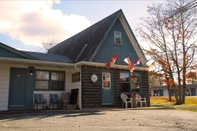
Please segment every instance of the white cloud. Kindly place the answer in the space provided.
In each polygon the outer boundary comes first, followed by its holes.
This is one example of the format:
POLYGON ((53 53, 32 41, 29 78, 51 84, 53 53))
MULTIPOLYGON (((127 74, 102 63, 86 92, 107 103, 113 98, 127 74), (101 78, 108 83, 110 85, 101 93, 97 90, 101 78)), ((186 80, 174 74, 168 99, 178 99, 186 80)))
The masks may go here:
POLYGON ((59 42, 69 37, 86 28, 91 25, 89 20, 84 17, 85 16, 81 16, 74 14, 65 14, 60 10, 56 10, 52 8, 53 3, 60 4, 60 0, 49 0, 47 1, 1 1, 0 4, 0 10, 1 8, 0 17, 0 33, 21 41, 26 45, 28 45, 41 46, 41 42, 52 38, 59 42))

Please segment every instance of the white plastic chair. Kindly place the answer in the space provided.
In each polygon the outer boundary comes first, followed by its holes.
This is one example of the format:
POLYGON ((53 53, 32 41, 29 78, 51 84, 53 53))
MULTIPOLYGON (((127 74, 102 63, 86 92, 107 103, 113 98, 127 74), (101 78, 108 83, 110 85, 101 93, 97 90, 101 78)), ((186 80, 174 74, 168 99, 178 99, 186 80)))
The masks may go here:
POLYGON ((142 103, 145 103, 146 108, 147 107, 146 98, 142 98, 139 94, 136 94, 135 97, 137 107, 138 107, 138 103, 140 103, 140 107, 142 107, 142 103))
POLYGON ((133 106, 132 100, 130 100, 128 99, 128 96, 124 94, 121 94, 120 98, 121 97, 122 101, 123 101, 122 108, 124 106, 125 103, 125 108, 127 108, 128 107, 128 103, 130 103, 132 108, 133 106), (129 100, 129 101, 128 101, 129 100))

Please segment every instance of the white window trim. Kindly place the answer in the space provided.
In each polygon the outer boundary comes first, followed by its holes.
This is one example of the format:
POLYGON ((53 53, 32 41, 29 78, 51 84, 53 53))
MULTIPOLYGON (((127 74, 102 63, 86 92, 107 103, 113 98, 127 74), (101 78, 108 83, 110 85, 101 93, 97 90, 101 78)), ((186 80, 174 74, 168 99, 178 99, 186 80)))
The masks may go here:
POLYGON ((114 44, 118 45, 122 45, 122 33, 119 31, 114 31, 114 44), (120 33, 120 43, 117 43, 116 41, 116 37, 115 37, 117 33, 120 33))
POLYGON ((107 72, 103 72, 102 75, 102 88, 105 89, 111 89, 111 73, 107 72), (105 81, 107 82, 107 80, 109 85, 107 86, 104 85, 104 81, 105 81), (107 74, 109 75, 108 78, 105 78, 104 75, 107 74))

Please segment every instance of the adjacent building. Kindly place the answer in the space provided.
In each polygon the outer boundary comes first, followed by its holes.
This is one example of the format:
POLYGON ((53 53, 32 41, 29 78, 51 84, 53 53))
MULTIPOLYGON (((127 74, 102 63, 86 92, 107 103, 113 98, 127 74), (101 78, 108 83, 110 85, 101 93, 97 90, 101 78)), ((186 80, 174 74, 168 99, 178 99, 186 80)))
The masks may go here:
MULTIPOLYGON (((150 92, 151 96, 168 96, 168 90, 167 86, 163 85, 165 86, 156 86, 150 87, 150 92)), ((197 94, 197 84, 187 84, 186 86, 186 90, 185 95, 188 96, 196 96, 197 94)), ((170 87, 170 95, 173 96, 174 96, 174 91, 173 87, 170 87)), ((178 89, 178 86, 175 87, 178 89)))

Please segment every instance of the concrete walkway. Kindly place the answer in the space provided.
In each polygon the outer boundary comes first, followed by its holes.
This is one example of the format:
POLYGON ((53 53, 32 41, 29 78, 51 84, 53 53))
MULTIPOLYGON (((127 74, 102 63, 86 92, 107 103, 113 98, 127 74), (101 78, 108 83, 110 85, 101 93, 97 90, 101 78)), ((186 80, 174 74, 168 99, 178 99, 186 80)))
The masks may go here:
POLYGON ((127 108, 129 109, 117 108, 93 108, 95 109, 71 110, 52 110, 48 111, 46 110, 42 110, 30 112, 17 112, 9 114, 9 113, 5 114, 5 112, 0 114, 0 131, 102 131, 100 130, 107 131, 129 131, 133 130, 140 131, 150 131, 154 130, 159 131, 197 131, 197 113, 188 111, 181 111, 168 108, 164 109, 165 108, 141 108, 135 109, 127 108))

